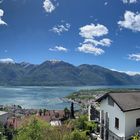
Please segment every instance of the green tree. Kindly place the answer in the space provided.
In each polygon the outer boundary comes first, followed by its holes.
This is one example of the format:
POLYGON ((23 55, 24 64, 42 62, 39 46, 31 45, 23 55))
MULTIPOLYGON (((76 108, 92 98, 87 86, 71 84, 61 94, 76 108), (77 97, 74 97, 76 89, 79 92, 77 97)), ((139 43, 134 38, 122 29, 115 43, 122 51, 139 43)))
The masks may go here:
POLYGON ((46 109, 43 109, 43 114, 45 117, 47 110, 46 109))
POLYGON ((1 123, 0 125, 0 140, 6 140, 6 136, 4 135, 5 131, 5 129, 1 123))
POLYGON ((49 125, 43 121, 35 118, 33 118, 30 120, 19 129, 17 134, 14 139, 17 140, 44 140, 44 131, 49 125))
POLYGON ((66 116, 64 116, 67 120, 70 116, 70 110, 68 108, 64 108, 64 115, 66 116))
POLYGON ((88 137, 87 137, 85 132, 80 132, 77 130, 76 130, 72 132, 70 136, 70 140, 88 140, 88 137))
MULTIPOLYGON (((73 121, 76 121, 71 119, 72 123, 64 124, 61 126, 54 126, 56 127, 51 126, 47 123, 44 121, 34 117, 29 120, 25 121, 27 120, 23 121, 25 122, 22 126, 21 128, 17 129, 17 133, 14 138, 14 140, 88 140, 88 137, 86 135, 86 131, 82 131, 78 129, 76 129, 76 125, 74 129, 72 129, 73 125, 73 121)), ((82 120, 86 121, 85 120, 83 115, 82 119, 80 117, 80 120, 82 120)), ((70 121, 69 119, 68 121, 70 121)))
POLYGON ((42 112, 43 113, 41 108, 39 111, 39 115, 42 116, 42 112))
POLYGON ((97 124, 95 122, 89 121, 85 121, 85 130, 89 131, 90 132, 97 130, 97 124))
POLYGON ((71 110, 70 115, 71 119, 75 119, 74 112, 74 103, 72 101, 71 106, 71 110))
POLYGON ((77 119, 75 120, 74 124, 77 129, 84 130, 86 129, 86 121, 88 121, 88 119, 86 115, 82 115, 77 119))

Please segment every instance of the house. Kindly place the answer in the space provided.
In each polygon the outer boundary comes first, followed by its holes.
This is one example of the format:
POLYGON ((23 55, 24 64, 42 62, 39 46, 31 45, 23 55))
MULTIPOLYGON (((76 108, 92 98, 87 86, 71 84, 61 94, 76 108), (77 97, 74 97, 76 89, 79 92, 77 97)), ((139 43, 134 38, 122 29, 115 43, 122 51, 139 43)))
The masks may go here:
POLYGON ((52 120, 50 122, 51 126, 61 126, 62 124, 61 120, 57 119, 52 120))
POLYGON ((5 124, 6 123, 9 116, 9 113, 8 112, 0 111, 0 122, 1 124, 5 124))
POLYGON ((65 114, 64 110, 48 110, 44 115, 43 113, 41 117, 38 113, 37 115, 38 117, 48 122, 53 126, 61 126, 62 122, 64 119, 65 114))
POLYGON ((140 130, 140 93, 136 92, 130 93, 108 93, 104 95, 98 99, 97 100, 100 104, 100 137, 104 140, 127 140, 131 138, 134 134, 139 132, 140 130))

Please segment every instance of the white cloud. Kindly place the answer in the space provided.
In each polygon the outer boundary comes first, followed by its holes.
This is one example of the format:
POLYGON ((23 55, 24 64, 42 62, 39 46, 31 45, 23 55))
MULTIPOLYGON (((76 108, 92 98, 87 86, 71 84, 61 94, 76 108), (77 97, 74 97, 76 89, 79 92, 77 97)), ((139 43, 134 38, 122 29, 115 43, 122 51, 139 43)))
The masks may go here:
POLYGON ((133 3, 137 3, 137 0, 122 0, 123 2, 123 3, 127 4, 128 3, 132 4, 133 3))
POLYGON ((5 59, 0 59, 0 63, 11 64, 9 63, 15 64, 15 61, 13 59, 9 58, 3 58, 5 59))
POLYGON ((140 75, 140 72, 130 71, 121 71, 131 76, 138 75, 140 75))
POLYGON ((138 61, 140 61, 140 53, 136 53, 138 54, 129 54, 129 57, 127 57, 131 60, 138 61))
POLYGON ((69 23, 64 24, 66 25, 57 25, 53 27, 50 31, 51 31, 58 34, 59 35, 61 35, 61 33, 69 31, 69 30, 71 26, 69 23))
POLYGON ((43 6, 46 12, 49 13, 53 12, 55 9, 55 5, 50 1, 52 0, 46 0, 43 2, 43 6))
POLYGON ((113 71, 120 72, 121 73, 125 73, 131 76, 140 75, 140 72, 130 71, 122 71, 114 69, 110 69, 113 71))
POLYGON ((112 41, 110 39, 106 38, 105 38, 101 40, 100 41, 100 45, 109 47, 111 45, 112 41))
POLYGON ((96 56, 99 55, 103 54, 104 52, 105 51, 100 48, 95 47, 91 44, 90 43, 88 44, 82 44, 82 46, 80 47, 78 47, 78 51, 86 53, 90 53, 96 55, 96 56))
POLYGON ((3 14, 4 16, 4 12, 1 8, 0 10, 0 25, 7 25, 7 23, 6 22, 2 20, 3 14))
POLYGON ((126 11, 124 15, 124 20, 123 21, 119 21, 118 24, 121 25, 119 26, 124 28, 131 29, 133 31, 140 31, 140 14, 139 13, 135 13, 130 11, 126 11))
POLYGON ((100 24, 95 25, 93 24, 89 24, 91 25, 87 25, 80 28, 80 33, 79 33, 82 37, 87 38, 91 38, 98 37, 108 34, 108 30, 105 26, 100 24))
POLYGON ((50 51, 56 51, 67 52, 68 50, 68 49, 61 46, 56 46, 53 48, 49 48, 50 51))
POLYGON ((95 25, 93 24, 89 24, 91 25, 87 25, 80 28, 80 32, 79 35, 84 38, 84 40, 80 47, 78 47, 78 51, 80 52, 89 53, 93 54, 97 56, 98 55, 100 55, 104 53, 104 50, 98 47, 101 46, 105 46, 109 47, 111 45, 112 41, 108 38, 97 39, 99 37, 103 37, 103 36, 108 34, 108 30, 106 26, 105 28, 105 26, 100 24, 95 25))
POLYGON ((109 47, 111 45, 112 41, 110 39, 106 38, 103 39, 98 41, 99 40, 91 39, 85 39, 84 43, 90 43, 94 45, 95 46, 100 46, 98 45, 102 46, 106 46, 109 47))

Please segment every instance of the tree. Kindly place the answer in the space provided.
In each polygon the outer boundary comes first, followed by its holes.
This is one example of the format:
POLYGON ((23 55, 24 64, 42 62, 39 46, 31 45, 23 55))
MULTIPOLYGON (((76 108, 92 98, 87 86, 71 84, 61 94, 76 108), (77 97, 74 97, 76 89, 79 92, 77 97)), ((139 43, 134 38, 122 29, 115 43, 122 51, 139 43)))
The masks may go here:
POLYGON ((19 130, 18 128, 18 132, 14 139, 15 140, 44 140, 45 135, 44 132, 44 131, 49 125, 45 122, 36 118, 30 118, 32 119, 28 121, 24 124, 23 125, 19 130))
POLYGON ((43 115, 45 116, 47 111, 45 108, 43 111, 43 115))
POLYGON ((4 134, 5 129, 4 128, 2 124, 0 124, 0 140, 6 140, 6 136, 4 134))
POLYGON ((88 140, 88 137, 87 137, 85 132, 80 132, 77 130, 76 130, 72 132, 70 136, 70 140, 88 140))
POLYGON ((74 112, 74 103, 72 101, 71 106, 71 111, 70 115, 71 119, 75 119, 74 112))
POLYGON ((39 110, 39 115, 42 116, 42 109, 39 110))
POLYGON ((57 127, 53 127, 51 126, 43 120, 41 120, 38 118, 32 118, 32 119, 28 121, 24 124, 23 125, 20 129, 17 130, 18 132, 14 139, 15 140, 65 140, 64 138, 65 136, 69 136, 71 132, 71 129, 70 129, 66 126, 65 125, 57 127))
POLYGON ((89 131, 90 133, 96 130, 97 130, 97 124, 95 122, 89 121, 85 121, 85 130, 89 131))
MULTIPOLYGON (((24 123, 21 128, 17 129, 17 133, 14 138, 14 140, 88 140, 88 136, 86 136, 86 131, 82 131, 76 128, 72 129, 71 125, 65 124, 64 124, 61 126, 54 126, 56 127, 51 126, 43 120, 39 119, 41 118, 34 117, 29 120, 25 120, 24 123)), ((74 120, 66 120, 69 121, 76 121, 74 120)))
POLYGON ((70 112, 68 108, 65 108, 64 111, 64 116, 67 120, 70 116, 70 112))
POLYGON ((82 115, 77 119, 75 120, 74 124, 77 129, 81 130, 85 130, 86 128, 86 121, 88 121, 88 119, 86 115, 82 115))

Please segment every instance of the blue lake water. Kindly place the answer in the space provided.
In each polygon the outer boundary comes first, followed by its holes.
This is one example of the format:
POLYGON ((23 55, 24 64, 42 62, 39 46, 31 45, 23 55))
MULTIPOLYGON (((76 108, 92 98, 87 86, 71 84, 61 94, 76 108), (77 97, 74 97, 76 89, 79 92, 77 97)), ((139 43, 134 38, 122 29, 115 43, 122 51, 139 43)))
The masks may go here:
POLYGON ((20 105, 24 108, 33 108, 37 109, 38 108, 57 109, 63 109, 66 107, 70 108, 70 103, 62 100, 62 98, 66 96, 75 91, 77 91, 83 89, 89 89, 108 88, 140 88, 140 86, 91 86, 73 87, 36 87, 38 86, 31 87, 33 86, 26 87, 20 86, 18 87, 0 87, 0 104, 3 105, 9 105, 13 104, 20 105))

